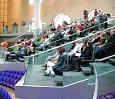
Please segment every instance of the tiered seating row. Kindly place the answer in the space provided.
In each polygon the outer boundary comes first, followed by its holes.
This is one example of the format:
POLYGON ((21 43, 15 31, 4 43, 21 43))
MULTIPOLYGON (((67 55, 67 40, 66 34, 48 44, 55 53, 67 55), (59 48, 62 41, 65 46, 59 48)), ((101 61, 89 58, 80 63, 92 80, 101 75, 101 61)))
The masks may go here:
POLYGON ((11 88, 14 89, 15 89, 15 86, 20 79, 22 78, 25 73, 25 71, 17 71, 11 70, 13 71, 7 70, 6 71, 0 72, 0 84, 11 88))
POLYGON ((104 95, 99 96, 98 99, 115 99, 115 91, 104 95))
POLYGON ((8 92, 4 89, 1 87, 0 88, 0 99, 12 99, 8 92))

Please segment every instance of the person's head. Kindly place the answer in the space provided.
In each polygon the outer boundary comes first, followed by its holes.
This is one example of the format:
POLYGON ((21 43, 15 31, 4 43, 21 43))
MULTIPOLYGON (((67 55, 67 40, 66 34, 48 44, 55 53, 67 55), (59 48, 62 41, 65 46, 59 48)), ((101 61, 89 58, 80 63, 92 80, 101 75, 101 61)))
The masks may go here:
POLYGON ((83 40, 83 45, 86 45, 88 41, 86 39, 84 42, 83 40))
POLYGON ((87 44, 87 47, 92 47, 92 43, 91 42, 87 42, 86 46, 87 44))
POLYGON ((106 32, 105 33, 106 37, 110 36, 110 32, 108 31, 106 32))
POLYGON ((56 51, 58 55, 61 55, 63 53, 61 48, 57 48, 56 51))
POLYGON ((71 44, 74 46, 77 44, 74 42, 71 44))
POLYGON ((110 32, 111 35, 114 35, 115 33, 115 29, 111 29, 110 32))
POLYGON ((64 46, 61 47, 62 53, 66 52, 65 51, 65 50, 64 46))
POLYGON ((100 37, 105 37, 105 34, 101 32, 100 35, 100 37))
POLYGON ((97 11, 97 9, 94 10, 97 11))

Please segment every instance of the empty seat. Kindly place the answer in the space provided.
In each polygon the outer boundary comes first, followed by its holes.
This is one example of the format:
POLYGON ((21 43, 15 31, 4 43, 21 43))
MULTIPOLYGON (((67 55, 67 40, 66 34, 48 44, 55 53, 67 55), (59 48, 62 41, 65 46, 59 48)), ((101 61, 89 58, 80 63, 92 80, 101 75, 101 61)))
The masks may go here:
POLYGON ((17 79, 20 80, 21 79, 21 75, 17 75, 17 79))
POLYGON ((8 92, 4 89, 1 87, 0 88, 0 99, 12 99, 8 92))
POLYGON ((11 70, 6 70, 2 72, 0 72, 0 84, 11 88, 14 89, 15 84, 20 80, 25 73, 25 71, 21 71, 11 70))
POLYGON ((13 75, 15 74, 11 73, 10 74, 10 78, 13 78, 13 75))
POLYGON ((13 78, 16 79, 17 77, 16 73, 15 75, 14 73, 13 78))

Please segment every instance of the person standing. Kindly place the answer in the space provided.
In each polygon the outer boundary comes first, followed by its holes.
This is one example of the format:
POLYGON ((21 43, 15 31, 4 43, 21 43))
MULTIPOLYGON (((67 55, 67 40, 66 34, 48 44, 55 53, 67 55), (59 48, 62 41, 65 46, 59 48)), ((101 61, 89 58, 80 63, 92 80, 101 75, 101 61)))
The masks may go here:
POLYGON ((3 48, 7 48, 8 44, 5 38, 4 41, 1 43, 0 44, 3 48))

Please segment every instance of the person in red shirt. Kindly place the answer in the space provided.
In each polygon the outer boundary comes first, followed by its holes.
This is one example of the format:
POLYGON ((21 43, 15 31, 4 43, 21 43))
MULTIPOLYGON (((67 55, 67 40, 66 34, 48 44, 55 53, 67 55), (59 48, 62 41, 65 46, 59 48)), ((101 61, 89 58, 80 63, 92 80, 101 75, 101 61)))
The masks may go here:
POLYGON ((82 31, 83 29, 82 25, 79 23, 76 28, 78 30, 82 31))
POLYGON ((0 45, 5 48, 7 48, 8 44, 5 38, 4 40, 0 45))
POLYGON ((57 30, 61 30, 62 28, 60 24, 58 24, 57 30))

